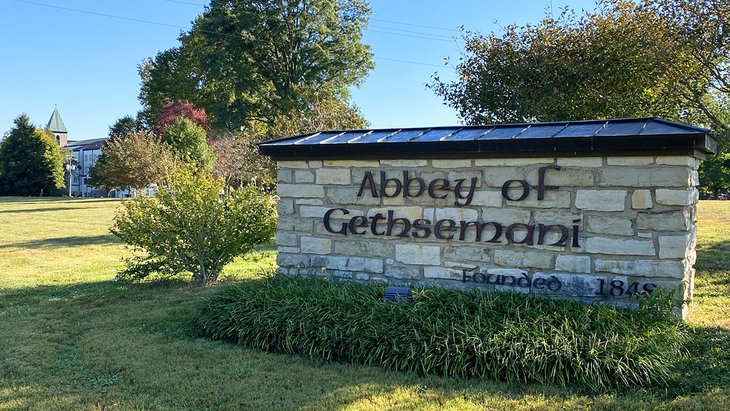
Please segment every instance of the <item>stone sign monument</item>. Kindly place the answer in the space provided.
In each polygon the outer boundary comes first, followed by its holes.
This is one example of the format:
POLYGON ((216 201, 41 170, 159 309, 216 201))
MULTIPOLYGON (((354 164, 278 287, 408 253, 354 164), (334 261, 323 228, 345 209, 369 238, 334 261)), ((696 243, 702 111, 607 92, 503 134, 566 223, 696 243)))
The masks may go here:
POLYGON ((683 290, 678 295, 687 298, 693 293, 696 209, 699 160, 716 150, 716 143, 707 130, 655 118, 407 129, 325 131, 260 143, 260 153, 271 156, 278 162, 278 264, 282 273, 322 274, 357 280, 485 288, 631 306, 630 296, 660 288, 683 290))

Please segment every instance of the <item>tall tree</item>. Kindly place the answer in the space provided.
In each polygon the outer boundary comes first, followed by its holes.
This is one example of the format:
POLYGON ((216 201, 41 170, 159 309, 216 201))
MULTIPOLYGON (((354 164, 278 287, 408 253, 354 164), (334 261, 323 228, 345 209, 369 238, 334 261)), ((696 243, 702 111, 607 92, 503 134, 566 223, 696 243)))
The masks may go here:
POLYGON ((703 190, 716 191, 727 187, 726 155, 730 138, 730 4, 727 0, 600 0, 598 11, 577 16, 565 9, 557 19, 547 18, 535 25, 511 26, 501 35, 465 32, 465 52, 457 69, 459 80, 445 83, 435 76, 430 86, 469 124, 496 122, 550 121, 597 118, 655 116, 701 125, 713 129, 720 143, 718 155, 709 158, 700 170, 703 190))
POLYGON ((127 115, 118 119, 113 125, 109 127, 109 137, 111 138, 124 137, 132 133, 142 132, 146 130, 146 127, 143 120, 139 114, 138 114, 137 118, 127 115))
POLYGON ((666 35, 674 40, 672 50, 660 50, 671 69, 679 84, 677 91, 684 100, 685 110, 689 111, 688 116, 694 116, 695 121, 703 121, 717 131, 721 140, 727 143, 730 136, 730 105, 727 100, 730 96, 730 3, 726 0, 644 0, 641 7, 642 12, 655 14, 667 27, 666 35))
POLYGON ((60 149, 51 135, 44 131, 36 128, 30 121, 27 115, 23 114, 14 120, 14 126, 0 144, 0 195, 23 195, 56 194, 64 185, 63 157, 60 149))
POLYGON ((726 193, 730 192, 730 153, 724 151, 716 154, 704 162, 700 170, 700 181, 701 191, 706 194, 713 194, 726 193))
POLYGON ((207 10, 196 19, 190 31, 180 36, 181 46, 160 53, 140 67, 142 86, 140 97, 149 118, 155 118, 163 105, 171 100, 187 100, 206 110, 214 128, 236 130, 260 122, 271 125, 276 117, 309 107, 312 101, 333 99, 348 107, 348 87, 359 83, 373 66, 369 47, 361 43, 362 33, 370 11, 364 0, 212 0, 207 10))
MULTIPOLYGON (((702 164, 699 170, 700 186, 700 190, 707 194, 713 193, 716 194, 723 192, 730 193, 730 129, 716 131, 719 142, 720 141, 718 153, 707 158, 702 164)), ((716 93, 713 97, 708 99, 708 106, 716 121, 722 124, 730 125, 730 93, 726 94, 720 94, 716 93)))
POLYGON ((637 3, 618 0, 602 0, 598 11, 578 16, 565 10, 557 19, 547 18, 535 25, 511 26, 501 35, 485 35, 467 32, 465 54, 457 69, 460 79, 450 83, 435 78, 430 86, 470 124, 492 122, 541 121, 613 117, 658 116, 710 126, 724 139, 728 126, 717 113, 716 97, 730 92, 727 79, 730 54, 730 4, 725 0, 645 0, 637 3))

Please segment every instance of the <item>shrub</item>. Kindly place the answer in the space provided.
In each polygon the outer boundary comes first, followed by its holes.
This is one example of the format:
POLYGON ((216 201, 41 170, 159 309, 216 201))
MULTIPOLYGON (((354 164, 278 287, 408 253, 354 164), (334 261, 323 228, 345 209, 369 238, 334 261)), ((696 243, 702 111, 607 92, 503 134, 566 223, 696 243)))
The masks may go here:
POLYGON ((110 189, 118 189, 131 188, 140 190, 151 185, 159 185, 164 183, 171 173, 179 168, 179 161, 171 147, 153 134, 143 131, 139 131, 111 138, 105 143, 101 155, 90 170, 90 179, 89 184, 96 187, 106 187, 110 189))
POLYGON ((168 144, 181 160, 198 168, 208 171, 212 170, 215 159, 215 152, 207 145, 205 130, 189 119, 182 117, 167 127, 161 137, 162 141, 168 144))
POLYGON ((681 322, 641 311, 633 312, 606 306, 590 305, 514 294, 475 291, 465 292, 440 288, 414 289, 413 303, 383 301, 384 285, 335 282, 313 277, 301 278, 272 277, 264 280, 247 282, 225 288, 210 298, 194 317, 194 323, 200 332, 213 338, 227 340, 265 350, 354 363, 384 366, 391 369, 463 377, 476 377, 519 382, 536 382, 577 385, 591 389, 638 386, 666 381, 673 361, 682 356, 686 332, 681 322))
POLYGON ((121 210, 115 219, 110 231, 142 254, 127 261, 127 268, 118 274, 119 278, 142 279, 153 273, 168 275, 189 271, 195 280, 203 284, 216 280, 223 267, 235 257, 251 250, 254 245, 270 241, 274 233, 276 223, 275 200, 253 188, 244 188, 221 195, 223 185, 221 181, 202 173, 179 172, 152 197, 140 197, 124 202, 121 210))

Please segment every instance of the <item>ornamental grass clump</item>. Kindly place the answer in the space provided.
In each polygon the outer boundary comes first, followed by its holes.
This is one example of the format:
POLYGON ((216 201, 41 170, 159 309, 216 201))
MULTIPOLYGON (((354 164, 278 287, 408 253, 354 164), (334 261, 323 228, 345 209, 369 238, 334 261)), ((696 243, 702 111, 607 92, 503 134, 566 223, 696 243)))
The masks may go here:
POLYGON ((153 274, 170 275, 186 272, 191 273, 194 280, 202 284, 216 281, 224 266, 238 256, 250 251, 255 245, 270 242, 275 232, 276 220, 276 199, 254 187, 244 187, 240 189, 225 191, 223 181, 202 172, 179 171, 173 174, 166 184, 159 189, 154 197, 138 197, 124 202, 114 221, 110 231, 136 251, 135 257, 128 259, 126 268, 118 274, 118 278, 141 279, 153 274))
POLYGON ((193 319, 200 332, 211 337, 269 351, 301 355, 328 360, 382 366, 396 370, 461 377, 475 377, 517 382, 536 382, 579 386, 594 390, 609 387, 630 387, 664 383, 669 376, 672 363, 684 355, 683 343, 688 335, 681 322, 667 313, 625 311, 612 307, 546 299, 510 293, 480 292, 464 292, 439 288, 414 289, 413 302, 384 302, 382 285, 347 283, 309 277, 288 278, 280 276, 226 287, 208 300, 193 319))

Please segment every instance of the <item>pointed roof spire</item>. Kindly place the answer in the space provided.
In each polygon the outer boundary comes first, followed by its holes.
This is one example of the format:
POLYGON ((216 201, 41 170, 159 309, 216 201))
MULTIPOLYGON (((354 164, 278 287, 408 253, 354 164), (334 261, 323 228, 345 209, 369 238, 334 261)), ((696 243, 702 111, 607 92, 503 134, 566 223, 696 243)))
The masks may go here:
POLYGON ((47 127, 51 132, 67 133, 66 127, 56 107, 54 107, 54 110, 48 122, 47 127))

